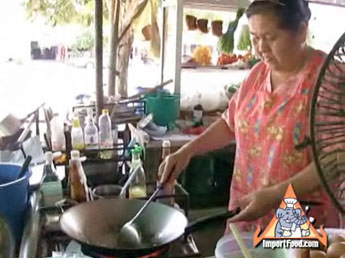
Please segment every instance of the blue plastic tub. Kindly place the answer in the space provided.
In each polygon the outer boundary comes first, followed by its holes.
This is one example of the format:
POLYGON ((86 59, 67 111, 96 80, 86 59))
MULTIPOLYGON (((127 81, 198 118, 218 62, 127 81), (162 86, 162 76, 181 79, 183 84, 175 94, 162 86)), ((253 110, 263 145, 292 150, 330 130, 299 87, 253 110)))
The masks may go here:
POLYGON ((25 217, 25 213, 28 206, 29 190, 29 178, 31 174, 30 170, 26 171, 25 175, 21 178, 17 179, 20 169, 20 165, 8 163, 0 163, 0 214, 6 219, 9 224, 12 231, 17 241, 20 240, 22 234, 24 223, 25 217))

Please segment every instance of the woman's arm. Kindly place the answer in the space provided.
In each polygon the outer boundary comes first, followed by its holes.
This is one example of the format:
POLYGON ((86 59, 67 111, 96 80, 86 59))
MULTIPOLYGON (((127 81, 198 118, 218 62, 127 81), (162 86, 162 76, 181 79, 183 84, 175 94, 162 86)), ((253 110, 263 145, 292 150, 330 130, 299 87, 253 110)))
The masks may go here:
POLYGON ((314 163, 310 163, 307 167, 300 172, 295 175, 287 180, 278 184, 274 186, 276 192, 279 196, 283 197, 287 188, 290 183, 293 187, 297 197, 310 193, 319 189, 320 185, 320 179, 317 173, 316 168, 314 163))
POLYGON ((279 205, 283 198, 289 184, 292 184, 297 197, 297 198, 306 194, 310 193, 319 189, 320 185, 320 180, 317 174, 316 168, 314 164, 310 163, 307 167, 297 174, 285 181, 277 184, 257 191, 253 193, 247 195, 239 201, 239 205, 242 211, 236 216, 231 219, 230 222, 243 221, 248 221, 253 220, 259 218, 263 216, 268 212, 279 205))
POLYGON ((204 131, 201 135, 181 147, 192 154, 192 156, 203 154, 207 152, 221 148, 227 146, 231 140, 234 140, 234 134, 229 128, 224 119, 219 118, 204 131))
POLYGON ((210 126, 199 136, 191 141, 187 143, 174 153, 170 155, 160 164, 159 171, 161 182, 165 182, 167 178, 169 178, 169 182, 173 182, 188 164, 190 160, 193 156, 198 155, 227 146, 231 140, 234 140, 234 134, 229 128, 227 124, 224 119, 220 118, 210 126))

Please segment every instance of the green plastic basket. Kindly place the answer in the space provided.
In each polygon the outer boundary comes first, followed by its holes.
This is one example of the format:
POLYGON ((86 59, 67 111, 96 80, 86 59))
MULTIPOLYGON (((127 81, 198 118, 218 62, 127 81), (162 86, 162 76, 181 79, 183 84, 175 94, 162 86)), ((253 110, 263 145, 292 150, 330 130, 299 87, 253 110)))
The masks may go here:
POLYGON ((173 128, 176 120, 179 114, 180 100, 180 96, 176 94, 169 94, 162 92, 157 93, 148 95, 144 97, 145 105, 145 113, 148 114, 153 113, 153 120, 155 124, 162 126, 168 126, 168 128, 173 128))

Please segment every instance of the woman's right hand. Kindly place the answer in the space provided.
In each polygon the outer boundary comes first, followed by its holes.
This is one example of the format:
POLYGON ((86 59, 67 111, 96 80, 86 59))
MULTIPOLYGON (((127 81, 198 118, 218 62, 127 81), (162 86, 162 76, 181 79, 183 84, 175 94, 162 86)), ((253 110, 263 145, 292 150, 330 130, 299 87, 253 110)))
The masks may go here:
POLYGON ((185 148, 182 147, 177 151, 167 156, 160 165, 159 167, 158 174, 161 183, 170 184, 174 184, 175 180, 179 175, 187 166, 192 156, 190 152, 185 148))

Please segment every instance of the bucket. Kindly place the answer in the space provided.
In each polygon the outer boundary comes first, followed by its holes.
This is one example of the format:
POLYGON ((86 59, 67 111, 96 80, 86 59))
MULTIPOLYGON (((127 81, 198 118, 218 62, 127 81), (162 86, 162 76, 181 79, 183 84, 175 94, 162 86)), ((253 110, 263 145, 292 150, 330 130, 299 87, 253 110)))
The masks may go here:
POLYGON ((179 114, 180 97, 176 94, 169 94, 162 92, 157 93, 148 95, 145 98, 145 113, 148 114, 153 113, 153 120, 155 124, 162 126, 167 126, 172 129, 176 120, 179 114))
POLYGON ((17 179, 21 166, 16 164, 6 163, 0 163, 0 213, 7 221, 11 229, 16 240, 20 240, 22 233, 24 224, 25 214, 26 210, 28 206, 28 199, 29 181, 30 173, 28 169, 23 177, 17 179))

